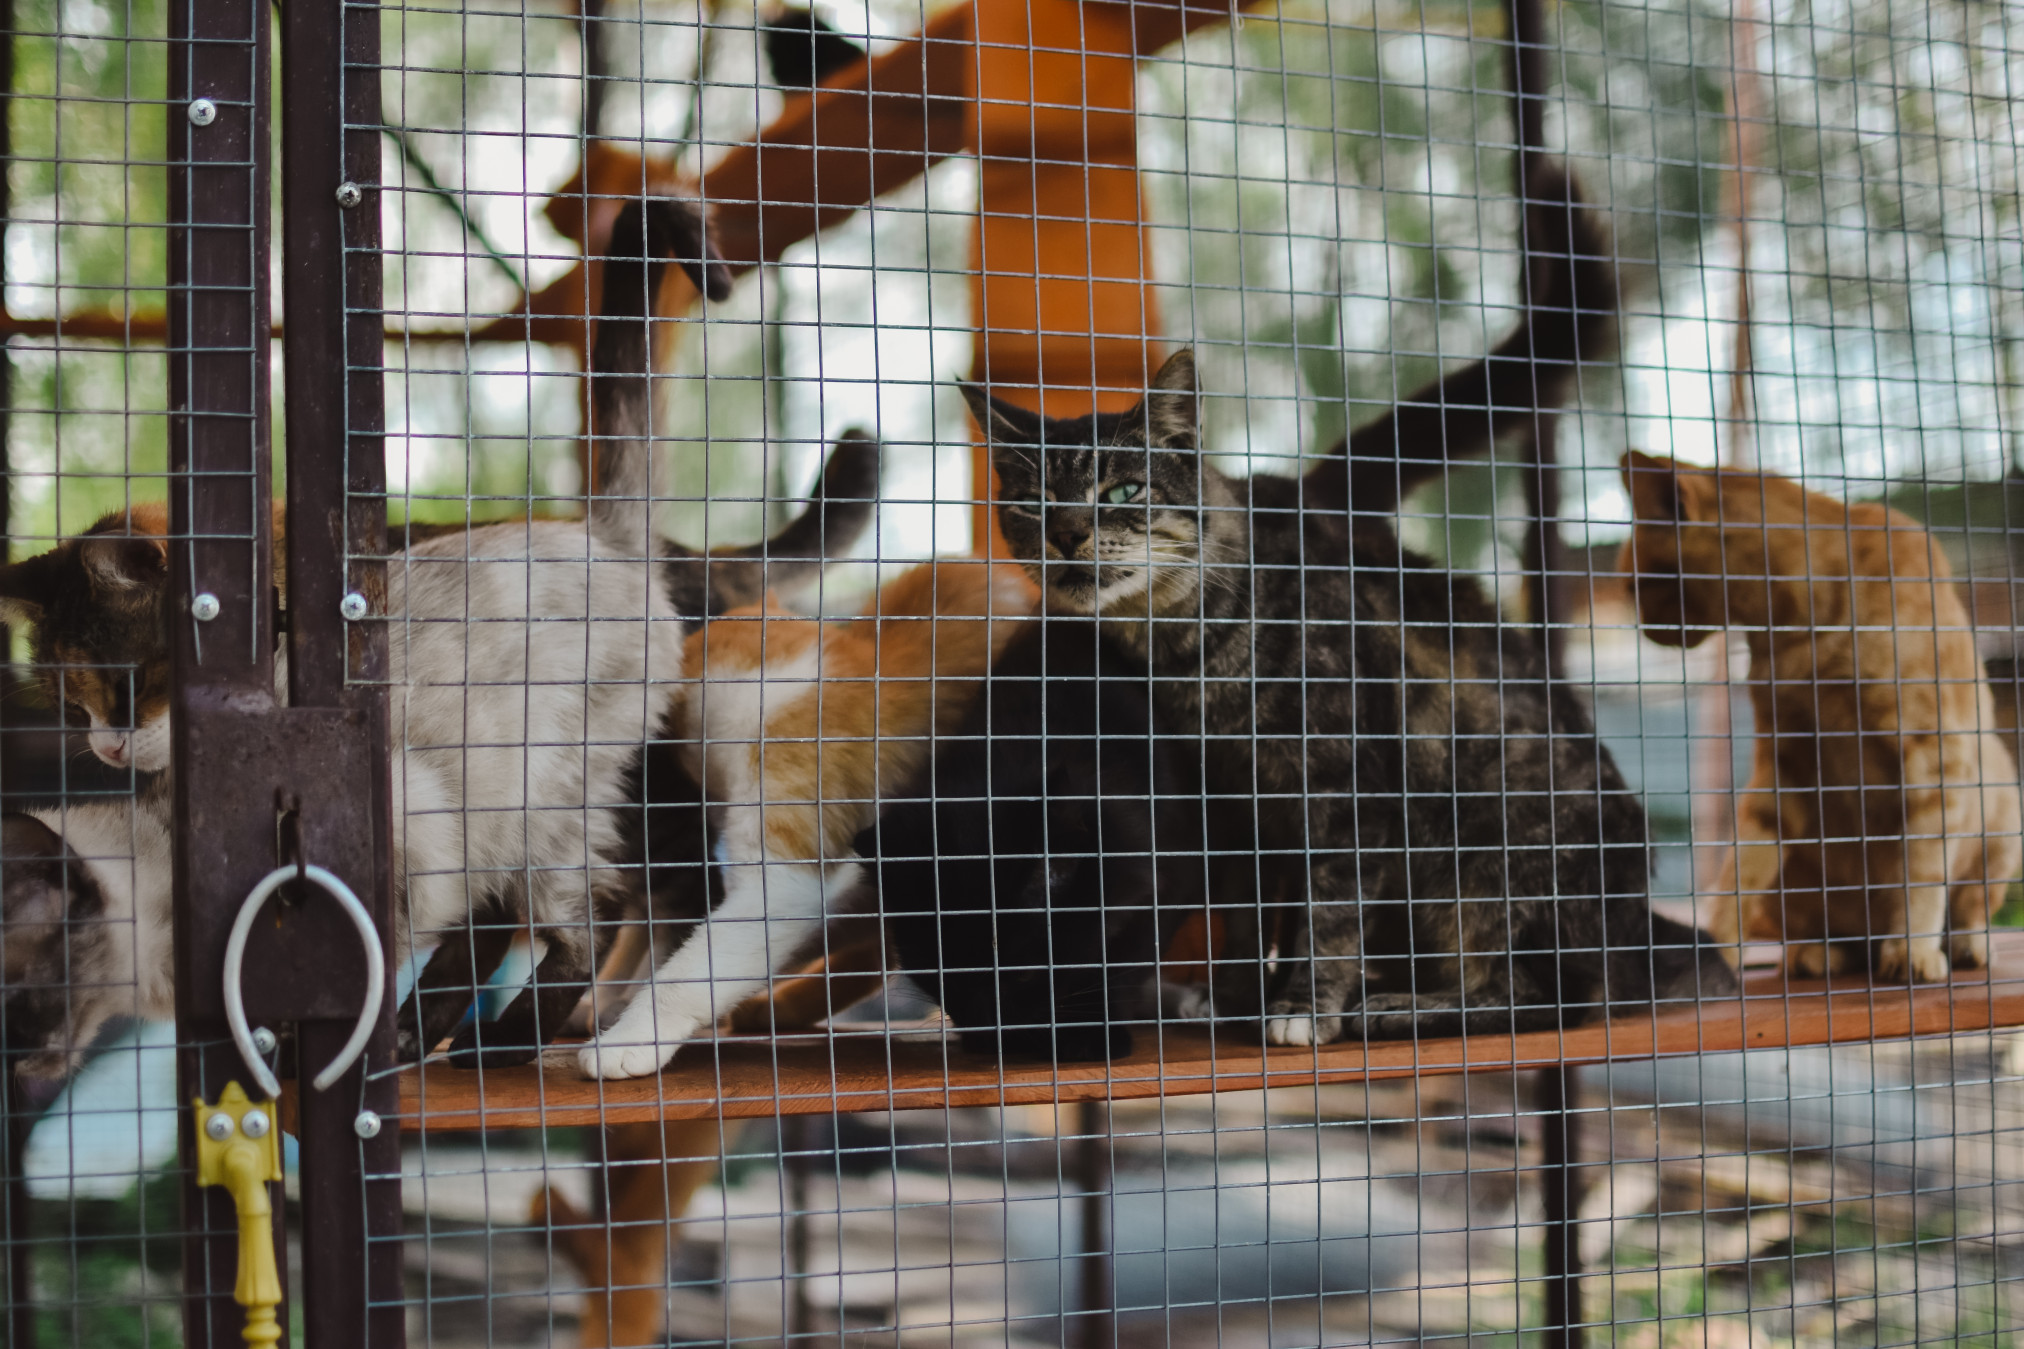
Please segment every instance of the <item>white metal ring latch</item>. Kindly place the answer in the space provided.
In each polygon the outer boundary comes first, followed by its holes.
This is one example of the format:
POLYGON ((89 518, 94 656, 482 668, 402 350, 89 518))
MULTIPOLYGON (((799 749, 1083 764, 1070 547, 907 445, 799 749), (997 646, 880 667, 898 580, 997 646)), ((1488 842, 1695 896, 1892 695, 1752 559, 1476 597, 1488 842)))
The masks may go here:
POLYGON ((363 1007, 349 1039, 336 1057, 316 1075, 312 1084, 317 1091, 326 1090, 358 1060, 377 1020, 384 994, 385 972, 379 935, 368 911, 348 885, 330 871, 317 866, 284 865, 270 873, 245 897, 230 933, 224 965, 224 999, 227 1021, 236 1045, 250 1073, 269 1099, 280 1096, 280 1085, 258 1050, 243 1007, 241 978, 245 945, 252 923, 267 900, 287 881, 300 878, 318 885, 348 912, 360 937, 367 957, 367 987, 363 1007))

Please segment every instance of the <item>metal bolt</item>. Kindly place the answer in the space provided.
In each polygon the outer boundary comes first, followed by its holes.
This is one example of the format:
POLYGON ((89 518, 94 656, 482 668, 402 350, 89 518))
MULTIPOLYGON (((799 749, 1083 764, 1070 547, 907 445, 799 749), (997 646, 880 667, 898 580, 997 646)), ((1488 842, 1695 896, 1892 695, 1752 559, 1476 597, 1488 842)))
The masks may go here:
POLYGON ((246 1137, 257 1140, 266 1136, 271 1129, 272 1123, 270 1116, 264 1110, 254 1109, 246 1112, 241 1118, 240 1128, 246 1137))
POLYGON ((367 616, 369 608, 366 598, 358 592, 350 592, 343 597, 340 604, 340 611, 345 620, 358 621, 367 616))
POLYGON ((209 98, 197 98, 188 105, 187 112, 188 119, 193 126, 204 127, 211 125, 217 117, 217 107, 209 98))
POLYGON ((278 1046, 278 1037, 270 1028, 260 1027, 253 1030, 252 1035, 253 1042, 258 1052, 264 1056, 273 1054, 278 1046))
POLYGON ((363 198, 363 192, 355 182, 346 181, 340 184, 335 193, 335 199, 340 207, 348 210, 359 205, 363 198))
POLYGON ((214 1141, 223 1142, 231 1137, 235 1126, 232 1116, 223 1111, 216 1111, 206 1118, 204 1126, 206 1135, 214 1141))
POLYGON ((194 618, 201 622, 209 622, 218 617, 221 611, 221 603, 215 595, 209 592, 203 592, 193 597, 191 603, 191 611, 194 618))
POLYGON ((380 1133, 382 1128, 382 1121, 375 1111, 363 1110, 355 1118, 353 1127, 356 1135, 362 1139, 372 1139, 380 1133))

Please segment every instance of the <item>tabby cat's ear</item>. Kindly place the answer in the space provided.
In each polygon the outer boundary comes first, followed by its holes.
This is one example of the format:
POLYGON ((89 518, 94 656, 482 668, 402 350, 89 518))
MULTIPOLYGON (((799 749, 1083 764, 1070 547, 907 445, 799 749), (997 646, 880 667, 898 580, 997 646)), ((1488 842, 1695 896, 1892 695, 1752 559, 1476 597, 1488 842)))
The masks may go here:
POLYGON ((1198 420, 1198 401, 1195 360, 1191 349, 1183 348, 1166 361, 1152 379, 1144 405, 1149 447, 1193 447, 1196 443, 1198 420))
POLYGON ((38 623, 51 602, 58 581, 55 554, 51 552, 0 567, 0 621, 10 625, 38 623))
POLYGON ((1043 429, 1044 420, 1039 414, 989 395, 981 385, 965 382, 959 386, 979 427, 984 431, 990 444, 1037 445, 1044 443, 1043 429))
POLYGON ((82 536, 77 542, 81 562, 95 587, 109 591, 117 591, 154 583, 166 576, 168 563, 167 539, 159 536, 149 535, 106 534, 82 536))

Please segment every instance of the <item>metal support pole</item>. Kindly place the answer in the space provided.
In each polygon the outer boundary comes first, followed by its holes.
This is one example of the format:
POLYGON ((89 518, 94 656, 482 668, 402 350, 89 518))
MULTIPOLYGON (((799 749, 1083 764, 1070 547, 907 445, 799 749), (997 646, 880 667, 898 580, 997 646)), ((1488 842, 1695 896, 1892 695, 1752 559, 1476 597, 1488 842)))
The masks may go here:
POLYGON ((808 1281, 811 1252, 809 1174, 814 1135, 812 1115, 783 1117, 779 1134, 785 1180, 788 1216, 786 1281, 788 1298, 787 1341, 791 1344, 805 1344, 813 1337, 813 1317, 808 1281))
MULTIPOLYGON (((1539 1070, 1534 1092, 1545 1140, 1542 1179, 1545 1189, 1544 1253, 1547 1342, 1549 1349, 1579 1349, 1582 1339, 1579 1287, 1580 1265, 1574 1218, 1574 1132, 1567 1109, 1573 1084, 1571 1070, 1563 1065, 1539 1070)), ((1557 579, 1568 573, 1565 547, 1557 526, 1560 510, 1556 447, 1557 417, 1543 410, 1535 419, 1528 490, 1531 524, 1526 543, 1528 616, 1538 625, 1550 680, 1564 668, 1564 634, 1557 579)), ((1521 201, 1528 196, 1544 151, 1544 111, 1549 82, 1546 57, 1550 40, 1540 0, 1512 0, 1511 63, 1520 156, 1519 177, 1521 201)), ((1540 280, 1528 269, 1526 288, 1528 306, 1540 280)), ((1529 231, 1529 213, 1521 209, 1521 227, 1529 231)), ((1528 252, 1537 257, 1541 250, 1528 239, 1528 252)))
MULTIPOLYGON (((0 1165, 4 1165, 5 1239, 7 1243, 5 1319, 9 1349, 31 1349, 35 1339, 29 1198, 22 1162, 34 1116, 15 1088, 14 1061, 7 1039, 4 1016, 0 1016, 0 1165)), ((11 103, 14 81, 14 39, 16 15, 15 0, 0 0, 0 222, 11 219, 9 171, 12 162, 11 103)), ((11 534, 11 412, 13 392, 11 350, 0 340, 0 539, 11 534)), ((0 223, 0 309, 4 307, 5 268, 4 223, 0 223)), ((0 648, 8 648, 8 628, 0 625, 0 648)), ((7 746, 0 746, 0 763, 5 763, 7 746)))
MULTIPOLYGON (((202 722, 222 709, 271 700, 272 638, 269 612, 268 421, 270 303, 268 283, 270 22, 267 0, 180 0, 170 5, 168 42, 170 543, 175 872, 174 909, 179 1102, 216 1099, 227 1084, 247 1076, 224 1023, 220 977, 225 939, 237 903, 272 866, 273 825, 236 808, 217 760, 203 761, 202 722), (216 598, 216 617, 200 624, 190 602, 200 592, 216 598)), ((245 1319, 233 1299, 239 1242, 237 1214, 223 1187, 197 1187, 192 1114, 181 1114, 184 1344, 190 1349, 237 1349, 245 1319)), ((279 1185, 270 1188, 276 1247, 286 1241, 279 1185)))
POLYGON ((1091 1100, 1077 1105, 1077 1182, 1080 1193, 1081 1245, 1078 1310, 1080 1327, 1073 1341, 1084 1349, 1107 1349, 1115 1343, 1113 1256, 1108 1222, 1112 1182, 1110 1116, 1107 1101, 1091 1100))
POLYGON ((1569 1112, 1576 1091, 1575 1069, 1564 1066, 1539 1071, 1535 1104, 1540 1113, 1543 1145, 1545 1308, 1545 1338, 1549 1349, 1580 1349, 1584 1338, 1579 1292, 1581 1269, 1577 1227, 1578 1193, 1575 1178, 1577 1133, 1575 1119, 1569 1112))
MULTIPOLYGON (((394 958, 385 626, 345 619, 344 596, 364 595, 370 614, 384 613, 386 555, 380 206, 379 14, 369 2, 344 5, 286 5, 282 11, 283 140, 284 293, 287 329, 289 659, 290 715, 338 713, 339 756, 355 773, 300 803, 305 854, 347 877, 377 918, 388 966, 394 958), (339 793, 363 797, 361 812, 335 809, 339 793)), ((362 1061, 325 1092, 312 1090, 308 1079, 333 1058, 349 1034, 352 1009, 337 1017, 301 1015, 298 1043, 305 1336, 310 1349, 388 1348, 404 1344, 398 1082, 369 1074, 394 1062, 396 1006, 390 997, 362 1061), (360 1130, 361 1110, 377 1119, 360 1130)))

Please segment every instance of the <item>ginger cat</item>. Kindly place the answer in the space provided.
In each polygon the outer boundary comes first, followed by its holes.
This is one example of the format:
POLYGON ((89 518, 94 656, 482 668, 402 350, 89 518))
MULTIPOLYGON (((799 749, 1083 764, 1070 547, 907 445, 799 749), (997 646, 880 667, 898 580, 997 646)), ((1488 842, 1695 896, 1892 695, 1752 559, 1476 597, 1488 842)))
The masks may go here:
POLYGON ((1633 577, 1640 624, 1648 637, 1672 646, 1693 646, 1723 627, 1745 629, 1751 655, 1749 678, 1758 731, 1752 776, 1738 809, 1738 841, 1726 863, 1710 930, 1735 962, 1738 938, 1790 941, 1788 964, 1797 973, 1822 977, 1864 960, 1880 978, 1929 981, 1986 964, 1988 919, 2004 888, 2024 870, 2016 764, 1997 735, 1994 705, 1967 615, 1944 557, 1915 521, 1878 503, 1846 506, 1774 474, 1700 468, 1632 452, 1621 463, 1637 521, 1618 565, 1633 577))
POLYGON ((909 784, 930 756, 933 736, 953 730, 973 700, 998 653, 1032 613, 1037 593, 1016 565, 948 560, 912 569, 879 591, 865 618, 840 623, 790 615, 771 602, 725 614, 688 640, 683 689, 669 730, 711 806, 713 851, 722 870, 723 898, 655 973, 617 1021, 580 1052, 580 1067, 591 1077, 636 1077, 659 1071, 680 1045, 801 960, 829 917, 847 909, 865 879, 851 843, 876 816, 881 798, 909 784))

